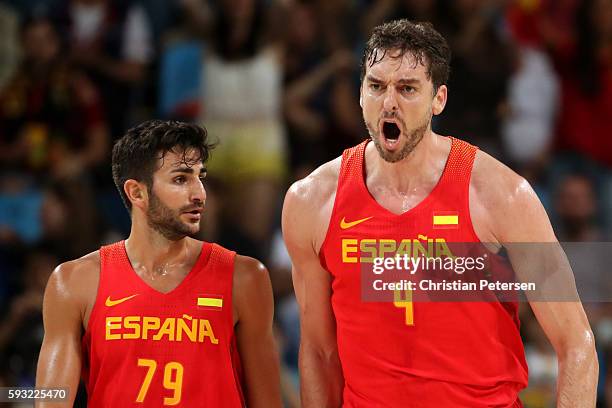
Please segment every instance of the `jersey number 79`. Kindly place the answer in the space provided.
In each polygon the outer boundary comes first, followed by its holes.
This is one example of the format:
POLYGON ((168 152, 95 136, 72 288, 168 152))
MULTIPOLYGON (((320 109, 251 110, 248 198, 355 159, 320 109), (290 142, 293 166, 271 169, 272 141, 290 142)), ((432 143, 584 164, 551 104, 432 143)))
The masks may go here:
MULTIPOLYGON (((163 387, 173 392, 170 397, 164 397, 163 402, 164 406, 173 406, 179 404, 181 399, 183 375, 183 367, 180 363, 172 361, 167 363, 164 367, 163 372, 163 387)), ((145 400, 150 385, 153 379, 157 366, 157 361, 150 359, 138 359, 138 366, 147 368, 146 374, 137 397, 136 402, 141 403, 145 400)))

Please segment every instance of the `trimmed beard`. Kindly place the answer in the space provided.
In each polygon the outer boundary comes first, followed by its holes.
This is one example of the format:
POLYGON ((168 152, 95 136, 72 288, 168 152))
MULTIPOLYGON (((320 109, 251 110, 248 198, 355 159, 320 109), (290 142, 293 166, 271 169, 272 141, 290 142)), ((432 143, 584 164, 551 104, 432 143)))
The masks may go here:
MULTIPOLYGON (((431 121, 431 113, 429 113, 427 117, 421 125, 415 128, 408 134, 405 123, 398 118, 398 121, 401 126, 401 131, 400 138, 403 134, 405 141, 403 147, 398 152, 389 152, 385 150, 381 144, 376 130, 375 130, 366 121, 366 126, 371 139, 373 142, 381 158, 389 163, 396 163, 406 158, 417 146, 421 141, 430 125, 431 121)), ((379 119, 377 129, 380 129, 380 121, 384 119, 379 119)))
POLYGON ((177 241, 187 236, 192 236, 199 232, 199 228, 195 232, 180 220, 181 210, 177 211, 170 208, 163 204, 151 188, 149 192, 150 199, 147 211, 147 220, 148 226, 159 233, 168 240, 173 241, 177 241))

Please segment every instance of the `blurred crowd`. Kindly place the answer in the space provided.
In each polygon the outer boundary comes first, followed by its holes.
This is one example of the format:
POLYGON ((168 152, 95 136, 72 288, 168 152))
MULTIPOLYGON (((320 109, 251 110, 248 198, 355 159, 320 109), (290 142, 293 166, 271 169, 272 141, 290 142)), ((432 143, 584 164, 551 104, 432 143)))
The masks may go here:
MULTIPOLYGON (((283 364, 283 390, 287 407, 298 407, 297 351, 299 344, 298 310, 292 291, 290 264, 279 229, 281 201, 288 185, 367 137, 359 105, 359 60, 370 29, 384 21, 400 17, 432 22, 448 41, 453 51, 448 104, 443 114, 433 120, 434 131, 467 140, 506 163, 530 181, 547 209, 560 241, 610 241, 612 223, 612 0, 71 0, 0 0, 0 386, 26 386, 34 384, 37 356, 43 334, 41 314, 42 296, 48 275, 58 263, 97 249, 101 245, 127 237, 130 219, 114 187, 109 166, 111 145, 129 127, 149 118, 172 118, 204 124, 218 145, 208 165, 207 202, 201 237, 262 260, 270 270, 276 301, 276 326, 283 364)), ((529 310, 524 307, 522 328, 530 370, 530 385, 523 395, 526 408, 554 407, 556 355, 529 310)), ((598 407, 612 407, 612 376, 606 375, 612 362, 612 308, 602 303, 587 305, 598 346, 601 371, 598 407)))

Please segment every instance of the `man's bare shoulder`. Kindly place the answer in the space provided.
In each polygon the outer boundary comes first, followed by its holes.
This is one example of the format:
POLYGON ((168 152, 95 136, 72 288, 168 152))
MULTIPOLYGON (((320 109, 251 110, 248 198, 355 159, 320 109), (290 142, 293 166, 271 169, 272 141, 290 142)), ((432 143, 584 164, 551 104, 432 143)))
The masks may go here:
POLYGON ((54 270, 49 279, 48 290, 55 296, 75 301, 80 305, 85 306, 95 299, 100 273, 100 256, 99 249, 80 258, 62 263, 54 270))
POLYGON ((283 208, 282 220, 283 234, 288 247, 299 242, 300 246, 312 248, 318 251, 324 240, 329 224, 333 207, 340 172, 341 156, 322 165, 305 178, 294 183, 289 189, 286 195, 283 208))
POLYGON ((87 254, 80 258, 65 262, 57 266, 52 275, 57 280, 68 283, 85 280, 94 277, 99 277, 100 269, 100 250, 95 251, 87 254))
POLYGON ((240 321, 244 316, 250 315, 260 307, 267 307, 272 308, 273 298, 271 285, 268 270, 259 260, 251 257, 240 255, 236 255, 234 265, 233 288, 233 305, 234 321, 240 321))
POLYGON ((546 213, 537 195, 527 180, 499 161, 486 153, 478 151, 473 168, 470 186, 470 211, 474 227, 480 239, 490 242, 504 242, 520 237, 524 240, 525 232, 529 230, 529 224, 536 224, 543 220, 547 221, 546 213))
POLYGON ((518 174, 500 161, 494 158, 485 152, 478 150, 476 156, 472 173, 471 183, 471 187, 478 197, 484 200, 484 204, 493 205, 499 204, 500 202, 507 203, 524 198, 525 195, 531 195, 533 191, 527 180, 518 174))
POLYGON ((267 269, 263 264, 263 263, 256 259, 251 257, 240 255, 236 255, 234 266, 234 286, 242 290, 250 290, 257 289, 258 286, 268 281, 269 277, 267 269))
POLYGON ((286 201, 290 201, 298 205, 302 205, 308 208, 319 208, 331 199, 335 194, 340 171, 341 157, 337 158, 322 165, 316 169, 306 177, 293 183, 289 189, 286 196, 286 201))

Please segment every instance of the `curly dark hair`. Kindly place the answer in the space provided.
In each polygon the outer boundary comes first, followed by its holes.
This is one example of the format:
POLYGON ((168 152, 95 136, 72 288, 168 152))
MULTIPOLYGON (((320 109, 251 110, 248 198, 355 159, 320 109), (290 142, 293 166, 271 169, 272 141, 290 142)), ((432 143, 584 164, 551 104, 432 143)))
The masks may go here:
POLYGON ((188 166, 207 162, 214 144, 209 141, 206 129, 194 124, 175 121, 149 120, 128 130, 123 137, 114 144, 112 155, 112 172, 114 182, 128 211, 131 211, 132 205, 125 193, 123 186, 126 180, 133 179, 145 183, 151 192, 153 183, 153 175, 157 168, 158 159, 163 159, 169 151, 183 154, 183 162, 188 166), (187 152, 193 150, 197 152, 198 156, 195 160, 186 158, 187 152))
POLYGON ((434 92, 442 85, 447 83, 450 71, 451 52, 448 44, 442 35, 436 31, 431 23, 425 22, 412 22, 406 19, 401 19, 388 22, 375 27, 366 45, 361 62, 361 81, 365 77, 366 66, 371 67, 383 59, 388 51, 399 50, 400 54, 394 57, 400 58, 408 52, 414 55, 418 64, 423 64, 427 69, 427 77, 433 81, 434 92))

